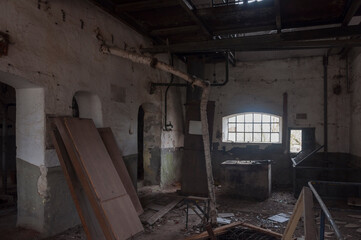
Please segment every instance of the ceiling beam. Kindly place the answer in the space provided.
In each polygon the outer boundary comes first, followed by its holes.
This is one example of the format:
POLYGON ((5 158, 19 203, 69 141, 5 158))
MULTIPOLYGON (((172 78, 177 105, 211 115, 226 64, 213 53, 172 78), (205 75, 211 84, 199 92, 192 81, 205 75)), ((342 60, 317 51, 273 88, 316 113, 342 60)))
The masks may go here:
POLYGON ((142 1, 137 1, 128 3, 118 4, 116 6, 116 11, 120 12, 122 11, 129 12, 133 12, 145 10, 149 10, 159 8, 169 7, 178 6, 178 1, 176 0, 144 0, 142 1))
POLYGON ((178 0, 179 3, 182 7, 192 19, 202 30, 204 33, 211 37, 212 35, 211 31, 208 28, 205 24, 198 16, 196 13, 196 9, 194 5, 189 1, 191 0, 178 0))
POLYGON ((360 7, 361 5, 361 0, 352 0, 350 6, 347 11, 343 20, 342 25, 343 26, 347 26, 351 20, 352 18, 360 7))
POLYGON ((316 48, 320 47, 321 48, 339 46, 350 46, 361 45, 361 41, 353 39, 347 40, 339 40, 331 39, 329 38, 356 36, 361 35, 361 26, 352 26, 348 27, 343 27, 322 29, 302 31, 293 32, 278 34, 270 34, 235 38, 231 38, 216 40, 212 40, 196 42, 177 44, 166 46, 166 45, 143 49, 143 52, 157 53, 166 52, 180 53, 199 52, 211 52, 220 51, 237 50, 242 51, 246 50, 281 49, 316 48), (325 40, 318 40, 320 39, 327 39, 325 40))
MULTIPOLYGON (((235 43, 231 45, 223 45, 221 44, 217 45, 213 45, 205 44, 200 48, 196 46, 184 48, 180 48, 170 47, 169 51, 173 53, 193 53, 216 52, 222 52, 231 50, 238 51, 264 51, 287 50, 314 49, 328 48, 339 47, 337 48, 346 47, 357 47, 361 46, 361 40, 349 39, 347 40, 328 40, 306 41, 285 41, 265 42, 261 42, 235 43)), ((163 52, 156 49, 143 49, 142 53, 143 52, 159 53, 163 52)))
POLYGON ((221 29, 214 30, 213 33, 215 36, 233 34, 252 33, 257 32, 268 31, 276 29, 274 25, 264 25, 266 26, 250 27, 233 27, 221 29))
POLYGON ((151 35, 160 36, 174 35, 181 34, 185 33, 192 32, 199 30, 201 28, 197 25, 192 25, 188 26, 181 26, 177 27, 165 28, 153 30, 149 33, 151 33, 151 35))
POLYGON ((290 32, 285 32, 280 35, 282 40, 311 40, 316 39, 335 38, 357 36, 361 35, 361 25, 353 25, 355 26, 341 27, 326 28, 310 30, 306 30, 290 32))

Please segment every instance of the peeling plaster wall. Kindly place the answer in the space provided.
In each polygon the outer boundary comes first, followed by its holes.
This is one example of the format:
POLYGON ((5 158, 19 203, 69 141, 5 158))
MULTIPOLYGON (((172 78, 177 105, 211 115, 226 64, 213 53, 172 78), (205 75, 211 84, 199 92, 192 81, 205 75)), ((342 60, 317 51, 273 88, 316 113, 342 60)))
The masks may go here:
POLYGON ((351 97, 351 125, 350 148, 350 152, 353 157, 354 164, 361 168, 361 149, 360 145, 361 139, 361 89, 361 48, 354 48, 349 55, 349 73, 351 97))
MULTIPOLYGON (((292 173, 290 161, 281 144, 254 144, 222 143, 222 117, 232 114, 244 112, 267 112, 282 116, 283 108, 283 93, 288 92, 288 127, 314 127, 316 131, 316 142, 322 145, 324 143, 323 136, 323 62, 322 57, 306 57, 304 58, 296 58, 249 62, 238 62, 235 67, 230 66, 229 82, 226 86, 212 88, 210 99, 216 101, 215 123, 213 137, 213 157, 216 179, 220 176, 220 162, 229 159, 270 159, 274 161, 272 167, 273 183, 279 185, 290 185, 292 173), (307 120, 296 119, 296 113, 307 113, 307 120)), ((337 56, 329 58, 328 79, 328 90, 329 152, 342 153, 349 153, 349 139, 350 97, 346 90, 345 69, 345 61, 341 60, 337 56), (333 89, 337 84, 341 84, 341 93, 337 95, 333 93, 333 89)), ((208 65, 206 71, 208 80, 222 82, 225 75, 224 64, 208 65)))
MULTIPOLYGON (((161 123, 163 116, 163 98, 164 90, 158 90, 152 96, 149 92, 150 82, 169 82, 169 75, 146 66, 132 63, 119 57, 102 54, 99 50, 100 45, 96 37, 96 30, 99 29, 107 43, 121 47, 125 45, 130 47, 149 46, 151 42, 86 0, 76 1, 53 1, 21 0, 17 1, 5 0, 1 2, 0 15, 0 30, 9 34, 11 43, 8 56, 0 57, 0 81, 17 88, 18 104, 24 103, 23 108, 19 105, 17 119, 24 119, 17 122, 17 131, 18 149, 23 146, 18 152, 18 191, 20 196, 18 225, 23 226, 31 225, 32 221, 38 224, 32 228, 42 232, 44 236, 57 233, 79 222, 76 211, 65 211, 61 221, 54 225, 54 217, 59 206, 65 209, 74 209, 65 181, 59 175, 60 168, 56 153, 47 142, 45 122, 46 115, 72 115, 72 100, 75 93, 81 91, 91 92, 99 97, 101 103, 102 125, 111 127, 125 159, 137 159, 132 156, 137 155, 137 121, 138 107, 144 103, 151 103, 157 106, 160 117, 157 118, 158 137, 156 144, 158 148, 167 147, 173 148, 182 146, 182 132, 177 130, 162 135, 161 123), (27 122, 34 109, 41 112, 35 116, 37 124, 29 126, 27 122), (36 98, 28 98, 28 91, 39 91, 36 98), (29 143, 32 130, 36 133, 35 142, 29 143), (20 175, 30 171, 33 178, 28 179, 20 175), (163 138, 169 144, 162 146, 163 138), (36 89, 26 89, 35 85, 36 89), (27 203, 38 207, 32 208, 27 203)), ((183 112, 179 109, 181 96, 169 106, 170 119, 174 113, 183 112)), ((175 59, 175 65, 185 68, 183 63, 175 59)), ((162 55, 157 57, 167 62, 168 58, 162 55)), ((128 166, 137 166, 133 163, 128 166)), ((161 162, 160 154, 158 161, 161 162)))

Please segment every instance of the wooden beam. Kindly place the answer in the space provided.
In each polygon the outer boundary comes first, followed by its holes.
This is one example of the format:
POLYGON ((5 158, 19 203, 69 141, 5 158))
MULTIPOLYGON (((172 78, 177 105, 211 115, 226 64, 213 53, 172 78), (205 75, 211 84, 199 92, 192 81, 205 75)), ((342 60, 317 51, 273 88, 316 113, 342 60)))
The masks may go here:
POLYGON ((356 36, 360 36, 361 34, 361 25, 357 25, 355 26, 341 27, 327 28, 312 30, 296 31, 292 32, 284 33, 281 34, 281 39, 284 40, 312 40, 316 39, 335 38, 347 37, 356 36))
POLYGON ((200 19, 196 13, 196 9, 192 3, 191 4, 190 0, 178 0, 179 3, 182 7, 192 19, 202 30, 205 33, 211 37, 212 35, 211 31, 207 28, 204 22, 200 19))
POLYGON ((291 240, 294 232, 296 229, 298 223, 303 213, 304 209, 304 190, 302 190, 294 208, 293 213, 287 225, 283 235, 282 240, 291 240))
MULTIPOLYGON (((241 222, 236 222, 234 223, 233 223, 226 225, 213 229, 213 233, 217 236, 224 233, 230 229, 238 226, 242 224, 241 222)), ((201 233, 196 235, 191 236, 186 238, 186 240, 197 240, 206 239, 210 236, 209 235, 207 231, 205 231, 201 233)))
POLYGON ((280 0, 275 0, 275 6, 276 18, 276 22, 277 32, 280 33, 281 33, 282 26, 281 25, 281 13, 280 4, 280 0))
POLYGON ((177 0, 146 0, 144 1, 137 1, 126 3, 121 4, 117 4, 115 8, 117 12, 122 12, 124 11, 129 12, 133 12, 145 10, 149 10, 159 8, 177 6, 178 4, 177 0))
POLYGON ((152 35, 157 36, 163 36, 181 34, 196 31, 200 29, 201 28, 197 25, 191 25, 189 26, 185 26, 166 28, 153 30, 149 33, 152 35))
POLYGON ((212 40, 188 43, 176 44, 168 46, 164 45, 151 48, 145 48, 140 51, 145 52, 156 53, 167 52, 180 53, 203 52, 208 52, 234 50, 242 51, 289 49, 325 48, 332 47, 357 46, 361 46, 361 41, 356 39, 338 40, 330 39, 328 38, 355 36, 361 36, 361 26, 351 26, 349 27, 343 27, 322 29, 302 31, 293 32, 278 34, 270 34, 251 36, 236 38, 231 38, 216 40, 212 40), (302 40, 312 40, 314 41, 300 41, 302 40), (316 39, 327 39, 325 40, 315 40, 316 39))
POLYGON ((303 191, 304 195, 304 232, 305 240, 310 240, 317 239, 317 231, 316 227, 315 216, 313 208, 313 196, 312 192, 309 187, 304 187, 303 191))
MULTIPOLYGON (((218 236, 225 233, 229 230, 233 228, 241 226, 258 232, 281 239, 283 235, 272 231, 271 230, 262 228, 248 223, 242 222, 235 222, 230 224, 226 225, 213 229, 215 236, 218 236)), ((188 237, 186 240, 197 240, 208 239, 209 235, 207 231, 202 232, 202 233, 188 237)))
POLYGON ((343 20, 342 25, 343 26, 347 26, 351 20, 352 18, 360 7, 361 5, 361 0, 352 0, 350 6, 347 11, 343 20))
POLYGON ((214 30, 213 33, 215 36, 233 34, 252 33, 257 32, 268 31, 276 29, 274 25, 266 25, 268 26, 252 27, 230 27, 219 29, 214 30))

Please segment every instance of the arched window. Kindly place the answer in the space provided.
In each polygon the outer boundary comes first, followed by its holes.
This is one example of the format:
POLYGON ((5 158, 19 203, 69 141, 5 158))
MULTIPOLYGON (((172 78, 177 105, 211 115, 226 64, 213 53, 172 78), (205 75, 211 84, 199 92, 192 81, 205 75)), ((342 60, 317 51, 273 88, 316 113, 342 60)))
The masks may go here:
POLYGON ((251 143, 281 143, 282 118, 279 116, 270 114, 253 112, 243 113, 230 115, 223 118, 223 142, 251 143))

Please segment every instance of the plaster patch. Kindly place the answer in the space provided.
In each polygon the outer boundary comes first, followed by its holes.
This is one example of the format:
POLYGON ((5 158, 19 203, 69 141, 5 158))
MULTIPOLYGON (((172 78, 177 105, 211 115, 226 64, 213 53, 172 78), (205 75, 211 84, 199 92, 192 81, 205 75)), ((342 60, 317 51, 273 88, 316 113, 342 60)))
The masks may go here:
POLYGON ((48 187, 47 177, 48 169, 46 166, 42 165, 38 168, 40 168, 40 172, 41 174, 38 179, 37 185, 38 189, 38 194, 45 200, 43 200, 44 202, 48 200, 50 196, 49 197, 48 190, 49 190, 48 187))

